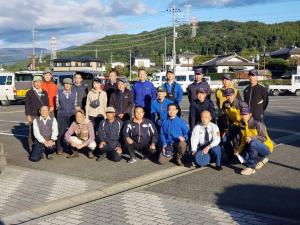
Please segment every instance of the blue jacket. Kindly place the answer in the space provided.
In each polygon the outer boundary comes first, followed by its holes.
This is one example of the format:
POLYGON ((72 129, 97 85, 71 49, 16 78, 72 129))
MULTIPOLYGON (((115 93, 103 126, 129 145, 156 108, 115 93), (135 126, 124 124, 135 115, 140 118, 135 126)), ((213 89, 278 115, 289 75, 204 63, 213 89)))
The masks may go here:
POLYGON ((160 130, 160 139, 162 146, 163 146, 174 143, 179 141, 179 136, 180 136, 184 137, 187 142, 189 134, 189 129, 186 122, 182 119, 177 116, 173 119, 168 118, 167 120, 164 120, 160 130))
POLYGON ((63 90, 59 90, 56 100, 57 106, 57 115, 58 117, 62 116, 66 116, 70 117, 74 115, 75 115, 75 108, 76 104, 77 94, 74 90, 71 91, 69 97, 67 98, 63 90))
POLYGON ((157 94, 156 96, 156 91, 154 86, 150 81, 140 82, 142 81, 138 81, 134 83, 133 90, 135 105, 138 105, 144 107, 145 110, 149 110, 150 112, 151 106, 151 100, 155 101, 157 94))
POLYGON ((176 82, 173 82, 170 86, 169 82, 167 82, 163 84, 163 85, 167 92, 167 98, 173 101, 174 101, 174 103, 179 105, 182 101, 183 97, 183 91, 181 85, 176 82))
POLYGON ((156 122, 157 122, 157 125, 161 126, 161 125, 163 121, 164 120, 168 118, 168 105, 174 102, 172 102, 172 101, 166 98, 165 98, 161 104, 158 99, 152 101, 151 106, 151 119, 154 124, 155 122, 156 114, 158 118, 156 122))

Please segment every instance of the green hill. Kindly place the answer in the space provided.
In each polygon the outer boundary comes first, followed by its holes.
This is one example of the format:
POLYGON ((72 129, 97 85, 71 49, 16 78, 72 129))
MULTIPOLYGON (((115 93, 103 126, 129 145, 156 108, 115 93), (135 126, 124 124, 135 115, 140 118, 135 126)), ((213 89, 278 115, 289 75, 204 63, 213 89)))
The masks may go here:
MULTIPOLYGON (((300 46, 300 21, 292 22, 287 22, 275 24, 266 24, 254 21, 246 22, 238 22, 225 20, 218 22, 199 22, 196 37, 191 38, 191 27, 187 25, 182 25, 177 28, 178 35, 177 42, 177 53, 183 52, 189 50, 202 55, 218 55, 233 52, 240 53, 245 56, 255 56, 258 52, 262 53, 265 45, 267 52, 273 51, 283 47, 294 45, 300 46)), ((70 50, 62 51, 57 53, 57 57, 76 56, 97 56, 107 62, 114 61, 128 62, 129 58, 129 49, 132 49, 132 57, 142 56, 151 58, 158 65, 162 65, 162 55, 164 52, 164 37, 167 36, 167 54, 171 56, 172 44, 172 27, 167 27, 148 32, 144 32, 134 35, 125 34, 119 35, 110 35, 92 42, 70 50)), ((49 63, 49 58, 46 59, 49 63)))

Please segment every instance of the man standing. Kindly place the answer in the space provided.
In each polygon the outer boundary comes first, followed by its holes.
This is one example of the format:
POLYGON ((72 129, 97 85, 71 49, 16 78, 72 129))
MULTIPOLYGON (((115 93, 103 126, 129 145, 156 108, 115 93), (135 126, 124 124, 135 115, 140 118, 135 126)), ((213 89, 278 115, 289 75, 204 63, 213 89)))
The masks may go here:
POLYGON ((181 160, 186 151, 187 147, 187 143, 189 134, 189 129, 186 122, 178 116, 177 117, 178 109, 176 104, 173 103, 168 106, 168 119, 163 121, 160 131, 160 140, 162 147, 162 152, 159 157, 159 164, 163 164, 169 161, 173 158, 178 166, 183 166, 182 160, 181 160))
POLYGON ((241 175, 250 175, 254 174, 257 170, 261 169, 269 160, 267 157, 267 155, 271 154, 273 150, 273 143, 269 137, 267 131, 266 126, 262 123, 253 119, 250 112, 248 106, 241 107, 241 133, 240 131, 241 139, 240 144, 238 148, 235 152, 235 155, 239 156, 240 154, 244 158, 247 168, 241 171, 241 175))
POLYGON ((132 92, 126 88, 127 79, 124 77, 119 77, 117 80, 117 86, 118 88, 116 92, 112 93, 110 100, 109 106, 111 106, 115 109, 117 118, 118 117, 124 121, 128 120, 131 118, 132 112, 134 105, 134 100, 132 92))
POLYGON ((241 99, 239 93, 237 89, 233 87, 232 79, 230 74, 223 74, 222 79, 222 81, 223 87, 217 90, 215 95, 216 99, 216 104, 219 110, 219 116, 221 113, 223 104, 227 99, 224 95, 224 91, 229 88, 235 89, 234 90, 235 94, 238 99, 241 99))
POLYGON ((121 160, 122 149, 121 146, 121 136, 120 136, 123 123, 120 119, 116 117, 115 109, 112 107, 107 107, 106 110, 106 119, 102 121, 101 122, 99 126, 98 133, 99 140, 100 144, 99 145, 100 153, 101 155, 97 158, 97 162, 98 161, 102 159, 106 156, 109 160, 116 162, 121 160))
POLYGON ((221 162, 222 150, 221 152, 220 141, 220 134, 218 126, 211 122, 212 117, 211 116, 210 112, 205 110, 201 114, 201 124, 196 125, 193 130, 192 132, 191 139, 191 146, 192 156, 195 157, 197 151, 202 151, 203 154, 209 154, 215 158, 216 160, 216 165, 215 169, 218 170, 222 170, 221 162))
POLYGON ((250 70, 248 74, 249 76, 250 85, 244 90, 244 101, 248 104, 250 112, 251 112, 254 119, 258 121, 263 122, 264 112, 265 111, 268 105, 268 93, 266 88, 258 83, 258 75, 259 75, 257 70, 250 70))
POLYGON ((49 155, 55 152, 56 150, 56 142, 58 134, 58 127, 57 122, 55 118, 49 116, 49 110, 48 106, 42 106, 39 111, 40 113, 40 117, 35 118, 33 121, 33 133, 35 138, 31 153, 29 159, 30 160, 34 162, 40 161, 42 159, 44 152, 45 154, 47 159, 52 160, 50 159, 54 159, 49 155))
POLYGON ((188 95, 188 97, 190 104, 198 99, 197 98, 196 92, 200 87, 204 88, 207 94, 207 96, 210 96, 210 89, 209 85, 203 78, 203 74, 202 69, 199 68, 195 70, 195 79, 193 83, 189 85, 187 89, 188 95))
POLYGON ((156 126, 158 130, 159 130, 164 120, 166 120, 168 117, 168 105, 174 102, 166 98, 166 89, 163 87, 158 87, 157 90, 157 99, 151 102, 151 119, 153 123, 155 123, 156 126))
POLYGON ((136 81, 133 87, 133 89, 135 105, 144 107, 145 113, 146 111, 145 117, 150 118, 151 102, 152 100, 153 102, 156 98, 156 91, 154 86, 151 82, 146 80, 147 78, 147 74, 145 70, 144 69, 140 69, 138 73, 139 81, 136 81))
POLYGON ((75 92, 77 96, 76 101, 76 110, 84 109, 85 107, 87 91, 87 88, 83 85, 82 84, 82 78, 81 74, 76 73, 74 76, 73 81, 74 79, 74 85, 71 90, 75 92))
POLYGON ((180 113, 180 106, 179 106, 182 101, 183 97, 183 92, 182 88, 180 84, 176 83, 175 79, 175 75, 173 70, 168 70, 166 74, 167 82, 166 81, 163 85, 167 93, 166 99, 167 98, 172 101, 173 101, 173 103, 177 104, 179 111, 179 115, 180 113))
POLYGON ((54 113, 56 101, 56 96, 58 91, 58 87, 57 86, 53 81, 52 76, 52 72, 50 69, 46 69, 44 72, 44 82, 42 82, 42 89, 47 92, 49 101, 49 105, 50 115, 52 117, 54 117, 54 113))
POLYGON ((128 150, 130 155, 130 159, 127 163, 135 163, 136 161, 135 152, 139 155, 144 159, 148 157, 149 155, 153 155, 156 151, 156 146, 158 138, 157 130, 151 120, 144 118, 145 113, 144 108, 140 106, 136 106, 134 110, 134 118, 129 121, 124 127, 123 133, 125 144, 128 150))
POLYGON ((34 76, 33 81, 33 87, 26 93, 25 102, 25 111, 26 119, 29 125, 28 145, 28 151, 30 151, 33 141, 32 129, 32 125, 33 119, 39 116, 39 110, 42 106, 46 105, 47 107, 49 104, 49 100, 47 92, 45 91, 41 88, 42 84, 42 77, 40 76, 34 76))
POLYGON ((114 70, 109 73, 109 78, 108 82, 105 83, 104 90, 107 94, 107 106, 111 105, 110 104, 110 99, 113 93, 116 92, 118 87, 117 86, 117 75, 118 77, 116 70, 115 72, 114 70))
POLYGON ((75 118, 75 120, 71 125, 65 134, 65 138, 66 142, 70 145, 69 151, 70 155, 66 157, 69 158, 74 158, 79 157, 78 151, 83 151, 81 150, 87 149, 88 151, 88 158, 92 159, 93 157, 94 159, 93 151, 95 150, 96 146, 94 130, 91 121, 85 119, 84 111, 80 109, 80 110, 76 111, 75 118))
POLYGON ((206 110, 209 111, 212 117, 212 120, 215 121, 216 117, 216 115, 213 102, 209 99, 206 98, 206 90, 202 87, 197 90, 197 100, 191 103, 190 108, 190 117, 189 115, 190 120, 189 123, 191 131, 197 123, 200 122, 201 118, 201 113, 206 110))
POLYGON ((63 153, 64 135, 72 120, 75 114, 76 100, 76 92, 72 90, 72 79, 70 78, 64 78, 63 83, 63 89, 59 91, 56 100, 57 112, 57 116, 59 133, 57 147, 57 152, 60 156, 63 153))

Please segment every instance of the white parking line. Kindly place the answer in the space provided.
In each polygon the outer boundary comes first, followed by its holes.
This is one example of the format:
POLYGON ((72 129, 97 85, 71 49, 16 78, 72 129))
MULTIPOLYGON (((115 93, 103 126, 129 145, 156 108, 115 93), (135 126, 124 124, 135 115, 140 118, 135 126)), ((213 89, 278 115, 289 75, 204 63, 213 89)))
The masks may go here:
POLYGON ((0 135, 11 136, 20 137, 24 137, 28 138, 28 135, 24 135, 16 134, 8 133, 0 132, 0 135))
POLYGON ((24 121, 12 121, 4 120, 0 120, 0 122, 13 123, 19 123, 28 124, 28 122, 24 121))
POLYGON ((24 114, 24 110, 20 111, 14 111, 4 112, 0 112, 0 114, 8 114, 12 113, 23 112, 24 114))

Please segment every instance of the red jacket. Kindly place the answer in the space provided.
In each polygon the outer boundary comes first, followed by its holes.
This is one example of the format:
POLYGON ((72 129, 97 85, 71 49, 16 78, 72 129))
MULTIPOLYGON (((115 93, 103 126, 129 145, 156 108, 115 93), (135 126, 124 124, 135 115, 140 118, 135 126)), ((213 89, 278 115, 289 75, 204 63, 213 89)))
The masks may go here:
POLYGON ((56 96, 58 92, 58 88, 56 84, 53 82, 47 82, 43 81, 42 84, 42 89, 47 92, 49 100, 49 107, 55 107, 56 103, 56 96))

